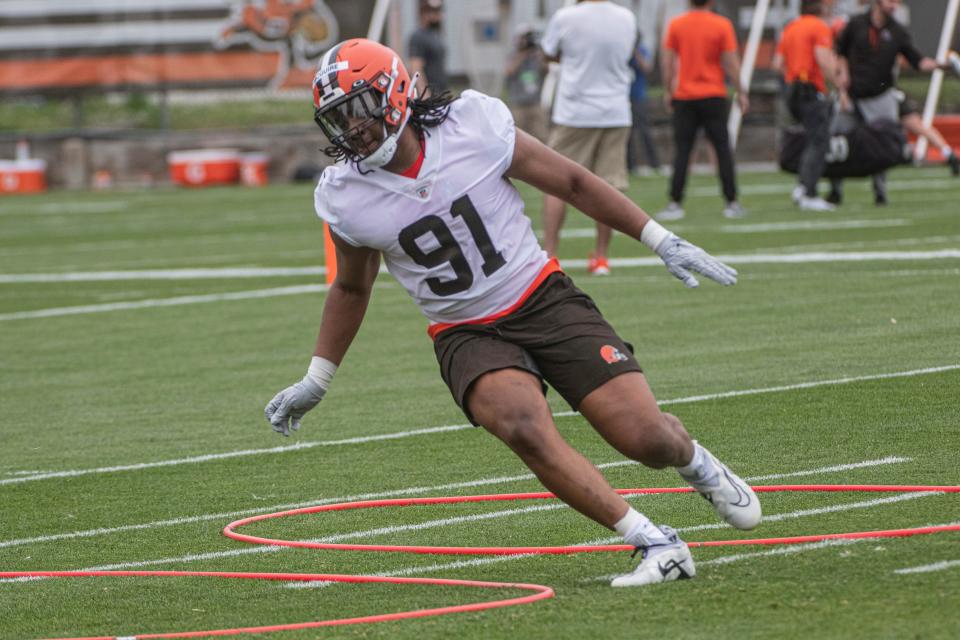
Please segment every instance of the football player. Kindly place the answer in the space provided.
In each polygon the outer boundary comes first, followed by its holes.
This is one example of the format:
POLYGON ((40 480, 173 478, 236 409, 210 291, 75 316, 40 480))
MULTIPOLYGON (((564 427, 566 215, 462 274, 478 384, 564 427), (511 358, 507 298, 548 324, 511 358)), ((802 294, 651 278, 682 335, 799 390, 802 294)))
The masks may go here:
POLYGON ((317 213, 330 226, 337 252, 337 274, 325 301, 314 355, 305 378, 278 393, 264 409, 268 420, 283 436, 299 428, 303 415, 320 402, 361 324, 382 257, 389 271, 407 290, 427 319, 442 377, 469 420, 495 435, 516 453, 550 491, 579 512, 617 533, 643 553, 637 569, 612 581, 614 586, 641 585, 694 577, 695 569, 688 547, 671 527, 655 525, 614 491, 597 469, 559 435, 544 395, 547 381, 619 452, 652 468, 673 467, 709 501, 723 520, 740 529, 753 529, 761 519, 760 505, 752 489, 689 436, 678 418, 660 411, 630 346, 615 333, 594 304, 541 248, 524 213, 523 201, 510 180, 522 180, 649 246, 687 287, 699 286, 694 271, 726 286, 736 283, 736 271, 662 227, 618 190, 518 129, 502 101, 471 90, 454 99, 446 93, 418 100, 415 85, 395 51, 370 40, 352 39, 335 46, 323 57, 314 84, 315 119, 331 143, 326 152, 341 160, 325 170, 314 193, 317 213))

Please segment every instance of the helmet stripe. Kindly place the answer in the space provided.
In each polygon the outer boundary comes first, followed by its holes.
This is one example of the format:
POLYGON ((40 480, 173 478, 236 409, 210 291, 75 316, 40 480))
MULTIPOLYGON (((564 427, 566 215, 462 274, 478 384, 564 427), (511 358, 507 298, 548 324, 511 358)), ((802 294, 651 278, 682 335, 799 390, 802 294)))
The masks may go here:
POLYGON ((316 82, 320 84, 322 89, 321 93, 326 93, 337 86, 336 81, 338 70, 335 64, 337 56, 342 45, 342 42, 331 48, 324 56, 319 66, 320 71, 327 69, 331 70, 325 75, 318 74, 316 82))

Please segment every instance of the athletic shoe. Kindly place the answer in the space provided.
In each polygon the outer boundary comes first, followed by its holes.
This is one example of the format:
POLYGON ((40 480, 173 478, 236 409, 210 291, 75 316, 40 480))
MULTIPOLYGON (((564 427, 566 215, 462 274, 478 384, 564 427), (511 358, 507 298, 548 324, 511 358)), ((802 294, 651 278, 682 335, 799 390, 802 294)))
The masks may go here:
POLYGON ((682 219, 685 215, 685 211, 679 203, 675 202, 670 202, 667 207, 655 215, 655 219, 663 221, 673 221, 682 219))
POLYGON ((589 274, 597 276, 604 276, 610 274, 610 270, 608 260, 606 257, 591 254, 589 255, 587 269, 589 274))
POLYGON ((838 205, 842 204, 843 199, 842 192, 836 190, 832 190, 825 199, 829 204, 838 205))
POLYGON ((820 197, 809 197, 804 195, 800 199, 798 203, 801 210, 806 211, 831 212, 836 210, 836 207, 832 204, 820 197))
POLYGON ((737 201, 732 201, 723 209, 723 217, 730 219, 738 219, 746 217, 747 213, 737 201))
POLYGON ((881 192, 875 193, 874 200, 875 206, 880 207, 887 206, 888 202, 887 198, 886 193, 881 192))
POLYGON ((637 548, 633 554, 641 553, 642 562, 630 573, 612 579, 611 586, 616 587, 639 586, 692 578, 697 574, 688 546, 680 539, 675 530, 667 526, 658 527, 667 538, 666 542, 637 548))
POLYGON ((704 453, 713 464, 715 472, 703 480, 697 481, 681 474, 704 498, 710 502, 721 519, 737 529, 750 530, 759 525, 762 515, 760 503, 752 488, 735 474, 708 451, 703 449, 704 453))
POLYGON ((805 189, 802 185, 798 185, 792 190, 791 197, 794 204, 799 205, 801 200, 805 195, 805 189))
POLYGON ((950 168, 951 172, 954 177, 960 176, 960 160, 955 153, 951 153, 946 159, 947 164, 950 168))

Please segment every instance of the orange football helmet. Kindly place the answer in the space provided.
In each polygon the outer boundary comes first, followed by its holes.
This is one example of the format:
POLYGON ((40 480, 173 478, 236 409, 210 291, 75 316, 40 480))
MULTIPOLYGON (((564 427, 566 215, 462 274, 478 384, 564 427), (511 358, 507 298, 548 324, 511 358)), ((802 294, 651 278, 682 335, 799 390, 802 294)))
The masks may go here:
POLYGON ((313 82, 315 120, 334 146, 347 157, 370 168, 382 166, 391 160, 396 151, 397 141, 411 114, 410 101, 416 97, 416 78, 411 79, 398 54, 382 44, 367 39, 357 38, 338 43, 324 55, 313 82), (382 137, 373 140, 366 129, 378 123, 382 126, 382 137), (387 129, 388 125, 397 129, 392 133, 387 129))

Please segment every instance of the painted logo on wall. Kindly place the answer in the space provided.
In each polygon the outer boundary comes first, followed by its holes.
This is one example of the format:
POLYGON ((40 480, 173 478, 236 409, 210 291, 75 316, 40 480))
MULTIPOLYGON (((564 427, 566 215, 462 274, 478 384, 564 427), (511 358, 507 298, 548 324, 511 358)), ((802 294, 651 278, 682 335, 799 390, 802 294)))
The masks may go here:
POLYGON ((246 45, 256 50, 280 53, 277 68, 269 84, 270 89, 280 88, 293 68, 308 70, 314 68, 323 52, 338 40, 339 30, 336 17, 323 0, 245 0, 241 3, 235 4, 215 46, 219 49, 225 49, 235 45, 246 45))

